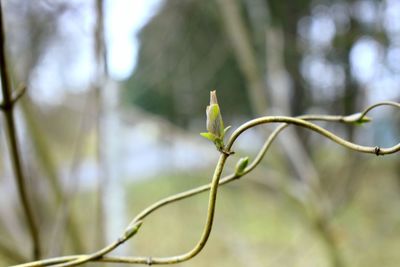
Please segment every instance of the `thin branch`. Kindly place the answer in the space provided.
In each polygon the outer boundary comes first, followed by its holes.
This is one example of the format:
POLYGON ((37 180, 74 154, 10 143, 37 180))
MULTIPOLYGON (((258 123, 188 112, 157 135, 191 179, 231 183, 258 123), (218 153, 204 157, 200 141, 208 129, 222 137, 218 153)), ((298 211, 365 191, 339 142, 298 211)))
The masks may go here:
POLYGON ((15 91, 14 96, 13 95, 12 100, 13 104, 15 104, 26 92, 26 85, 24 84, 20 84, 15 91))
POLYGON ((387 148, 374 147, 358 145, 348 141, 319 126, 317 125, 301 119, 291 117, 279 116, 267 116, 263 117, 249 121, 238 128, 232 135, 227 144, 226 149, 229 151, 232 147, 236 139, 245 131, 258 125, 270 123, 282 123, 282 122, 296 125, 316 132, 326 137, 336 143, 349 149, 363 153, 368 153, 372 154, 381 155, 392 154, 400 150, 400 143, 394 146, 387 148))
POLYGON ((131 227, 128 227, 123 235, 115 241, 109 245, 98 251, 90 255, 85 255, 80 257, 75 260, 68 263, 58 265, 60 266, 58 267, 65 266, 74 266, 82 264, 86 262, 100 258, 104 255, 115 249, 124 243, 134 235, 136 234, 142 223, 142 221, 138 221, 136 224, 131 227))
MULTIPOLYGON (((198 194, 206 191, 210 190, 212 183, 204 185, 191 190, 186 191, 163 199, 155 203, 144 210, 130 222, 129 227, 140 221, 158 209, 166 205, 198 194)), ((103 249, 90 255, 79 255, 68 257, 62 257, 45 260, 38 262, 31 262, 32 265, 28 264, 18 265, 21 267, 46 266, 84 258, 86 263, 88 260, 94 261, 108 261, 113 262, 113 258, 104 258, 105 253, 100 256, 99 252, 110 252, 109 248, 116 248, 115 244, 120 245, 118 241, 117 241, 103 249), (34 265, 38 263, 42 265, 34 265), (97 257, 96 259, 95 254, 97 257)), ((289 125, 285 124, 279 127, 271 134, 258 154, 251 164, 240 175, 236 174, 232 174, 227 176, 220 180, 219 184, 223 185, 230 182, 243 176, 255 168, 262 159, 268 149, 276 137, 282 130, 289 125)), ((117 262, 121 262, 121 259, 117 259, 117 262)), ((143 257, 143 262, 145 259, 143 257)))
MULTIPOLYGON (((219 160, 215 169, 211 185, 207 215, 205 226, 202 234, 199 240, 192 250, 186 253, 177 256, 162 258, 143 257, 137 258, 138 262, 137 263, 152 265, 153 264, 170 264, 182 262, 186 261, 192 258, 198 254, 202 250, 206 243, 211 232, 215 212, 215 208, 218 188, 219 182, 222 172, 224 166, 229 154, 221 153, 219 160)), ((98 252, 88 256, 84 256, 77 259, 69 263, 65 263, 55 266, 60 267, 75 266, 99 257, 98 255, 103 255, 111 251, 110 248, 114 249, 124 242, 117 241, 98 252)), ((130 224, 129 228, 134 225, 130 224)))
POLYGON ((4 112, 10 152, 10 155, 17 185, 19 197, 21 201, 24 213, 31 237, 33 246, 32 254, 34 259, 40 258, 40 244, 38 228, 34 218, 34 215, 28 197, 25 178, 22 170, 21 157, 18 146, 17 136, 14 118, 13 114, 15 101, 23 94, 23 90, 13 100, 11 86, 7 70, 5 55, 5 39, 3 15, 3 9, 0 1, 0 64, 1 80, 3 99, 2 107, 4 112))
POLYGON ((368 107, 362 112, 359 114, 360 118, 362 118, 366 116, 366 114, 375 108, 381 106, 390 106, 395 107, 400 109, 400 103, 398 103, 391 101, 381 101, 383 102, 379 102, 368 107))
POLYGON ((250 101, 253 105, 251 105, 254 115, 262 116, 262 115, 266 114, 267 105, 266 96, 266 87, 258 67, 255 55, 251 46, 250 35, 247 30, 244 22, 240 14, 240 8, 236 0, 218 0, 217 2, 223 23, 225 27, 226 33, 231 42, 232 48, 239 67, 247 81, 248 86, 247 90, 250 101))
MULTIPOLYGON (((142 221, 143 219, 156 210, 166 205, 211 189, 206 224, 201 237, 196 246, 189 252, 181 255, 170 257, 161 258, 141 257, 105 257, 104 255, 117 247, 125 241, 118 243, 120 239, 103 249, 95 253, 88 255, 75 255, 71 256, 54 258, 15 266, 13 267, 26 267, 47 266, 70 261, 69 263, 58 265, 58 267, 74 266, 89 261, 102 261, 135 264, 172 264, 188 260, 198 254, 204 246, 211 231, 214 212, 218 184, 222 185, 237 179, 253 170, 259 163, 272 143, 281 131, 290 124, 293 124, 313 130, 341 145, 359 152, 366 153, 376 154, 376 147, 371 147, 356 145, 341 138, 315 124, 305 121, 308 120, 315 120, 336 122, 349 123, 368 122, 370 119, 366 117, 366 114, 375 107, 383 105, 391 105, 400 108, 400 104, 392 102, 383 102, 367 108, 364 112, 355 114, 349 116, 309 115, 301 116, 297 118, 277 116, 278 117, 263 117, 248 122, 239 127, 231 136, 225 149, 230 150, 236 140, 244 131, 261 124, 280 122, 284 122, 285 124, 280 125, 269 137, 256 157, 253 161, 240 175, 236 174, 229 175, 220 180, 219 177, 228 155, 224 154, 221 155, 214 174, 213 180, 211 184, 205 185, 165 198, 155 203, 144 210, 137 216, 133 219, 128 228, 142 221)), ((400 150, 400 144, 389 148, 379 150, 379 155, 395 153, 400 150)))
POLYGON ((14 106, 15 102, 16 104, 20 98, 25 94, 26 90, 26 85, 24 84, 20 84, 15 91, 14 95, 12 96, 9 104, 5 104, 5 103, 6 102, 0 103, 0 109, 4 111, 4 110, 8 109, 13 106, 14 106))

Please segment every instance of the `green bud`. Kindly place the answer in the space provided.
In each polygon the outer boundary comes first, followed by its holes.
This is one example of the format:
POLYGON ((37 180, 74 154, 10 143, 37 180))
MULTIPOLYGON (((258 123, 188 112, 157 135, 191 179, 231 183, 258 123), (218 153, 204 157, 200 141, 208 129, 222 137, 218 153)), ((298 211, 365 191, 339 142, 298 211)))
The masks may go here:
POLYGON ((220 139, 223 139, 224 133, 224 125, 217 100, 216 91, 211 91, 210 94, 210 103, 208 107, 207 105, 206 112, 207 122, 206 124, 208 132, 220 139))
POLYGON ((343 121, 349 123, 353 123, 359 125, 370 122, 372 119, 369 117, 365 116, 361 117, 362 113, 354 113, 356 114, 349 115, 345 117, 344 117, 343 121))
POLYGON ((129 239, 130 238, 137 233, 143 222, 144 221, 138 221, 132 225, 128 226, 126 230, 125 229, 124 237, 125 239, 129 239))
POLYGON ((236 164, 235 169, 235 175, 242 175, 244 171, 248 164, 249 158, 250 157, 242 157, 244 158, 240 158, 236 164))
POLYGON ((208 132, 200 133, 200 135, 206 138, 214 143, 219 151, 224 152, 224 144, 223 140, 226 133, 229 130, 230 126, 224 128, 224 125, 217 100, 216 91, 210 91, 210 103, 206 109, 206 119, 207 117, 206 127, 208 132))

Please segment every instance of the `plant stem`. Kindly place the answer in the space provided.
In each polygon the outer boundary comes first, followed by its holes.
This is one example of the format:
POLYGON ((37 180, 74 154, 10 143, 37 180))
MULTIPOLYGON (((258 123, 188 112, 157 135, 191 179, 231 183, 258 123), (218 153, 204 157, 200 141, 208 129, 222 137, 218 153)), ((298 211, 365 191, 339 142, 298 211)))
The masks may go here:
MULTIPOLYGON (((128 227, 142 220, 156 210, 166 205, 189 197, 211 189, 209 201, 209 206, 206 224, 203 234, 195 248, 189 252, 179 256, 162 258, 140 257, 106 257, 104 255, 117 247, 125 241, 121 242, 117 241, 93 254, 87 255, 74 255, 54 258, 13 266, 16 267, 31 267, 48 266, 61 263, 75 261, 75 264, 79 259, 79 264, 89 261, 96 261, 120 263, 133 264, 173 264, 187 260, 198 254, 204 246, 210 233, 212 225, 214 210, 210 211, 210 209, 215 209, 216 193, 218 184, 223 185, 241 177, 253 170, 260 162, 270 146, 280 132, 291 124, 295 124, 315 131, 341 145, 359 152, 376 154, 376 149, 373 147, 360 146, 347 141, 320 127, 312 123, 307 122, 306 120, 313 120, 346 123, 356 123, 364 120, 369 121, 369 118, 365 118, 366 114, 374 108, 383 105, 388 105, 400 108, 400 104, 392 102, 382 102, 367 108, 364 112, 347 116, 313 115, 306 115, 295 118, 289 117, 263 117, 248 122, 239 127, 230 138, 226 149, 229 151, 235 141, 244 131, 261 124, 283 122, 269 137, 251 164, 239 175, 231 174, 219 180, 223 166, 228 155, 222 154, 225 158, 221 163, 221 156, 217 166, 211 184, 205 185, 167 197, 155 203, 144 210, 134 218, 128 227)), ((395 153, 400 150, 400 144, 388 148, 379 150, 380 155, 395 153)), ((340 259, 338 253, 335 258, 340 259)), ((61 265, 64 266, 72 266, 70 265, 61 265)), ((323 235, 324 239, 327 236, 323 235)))
POLYGON ((19 197, 21 201, 31 237, 33 245, 33 259, 40 259, 40 245, 38 228, 36 224, 31 206, 29 201, 25 184, 25 178, 22 170, 21 157, 18 147, 17 136, 14 118, 14 106, 15 102, 12 98, 5 56, 5 36, 4 29, 3 12, 1 2, 0 3, 0 68, 3 99, 3 112, 4 112, 10 152, 10 157, 12 161, 12 165, 17 185, 19 197))
POLYGON ((306 128, 316 132, 322 135, 336 143, 347 148, 358 152, 365 153, 380 155, 393 154, 400 150, 400 143, 394 146, 387 148, 379 148, 377 151, 377 147, 373 147, 358 145, 344 139, 321 127, 315 124, 302 119, 290 117, 282 116, 266 116, 249 121, 240 126, 232 135, 227 144, 226 149, 230 150, 233 144, 238 137, 245 131, 258 125, 270 123, 287 123, 292 124, 306 128))
MULTIPOLYGON (((229 154, 221 153, 221 154, 214 172, 213 178, 211 183, 211 187, 209 197, 209 202, 207 212, 207 217, 204 229, 200 239, 197 243, 193 249, 186 253, 177 256, 167 257, 154 258, 150 257, 143 257, 137 258, 136 263, 152 265, 153 264, 173 264, 181 262, 186 261, 196 256, 204 247, 210 235, 213 223, 214 216, 219 182, 224 166, 229 154)), ((79 265, 94 259, 98 258, 114 249, 127 240, 120 239, 109 245, 98 252, 88 256, 84 256, 67 263, 56 265, 56 267, 66 267, 79 265)))

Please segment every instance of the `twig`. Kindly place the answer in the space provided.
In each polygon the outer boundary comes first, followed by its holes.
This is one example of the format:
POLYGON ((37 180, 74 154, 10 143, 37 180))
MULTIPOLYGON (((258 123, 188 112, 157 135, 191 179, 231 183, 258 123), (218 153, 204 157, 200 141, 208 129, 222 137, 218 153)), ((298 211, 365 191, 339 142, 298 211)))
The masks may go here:
MULTIPOLYGON (((375 148, 353 144, 314 124, 305 120, 315 120, 336 122, 349 123, 366 122, 371 120, 365 116, 373 108, 382 105, 389 105, 387 102, 382 102, 366 109, 363 113, 359 113, 348 116, 310 115, 302 116, 297 118, 287 117, 263 117, 248 122, 239 127, 231 136, 226 147, 227 150, 230 150, 236 139, 245 131, 260 124, 275 122, 285 122, 271 134, 254 160, 240 175, 234 174, 229 175, 218 181, 222 171, 223 166, 228 155, 222 153, 215 171, 213 180, 211 184, 201 186, 163 199, 155 203, 144 210, 132 220, 128 228, 136 224, 143 219, 156 210, 166 205, 211 189, 209 201, 209 206, 206 224, 199 242, 192 250, 187 253, 178 256, 161 258, 143 257, 105 257, 104 255, 114 249, 119 245, 117 241, 97 252, 90 255, 75 255, 71 256, 54 258, 15 266, 13 267, 24 267, 47 266, 72 261, 57 267, 72 266, 86 262, 90 260, 136 264, 149 264, 149 259, 151 264, 173 264, 187 260, 198 254, 204 246, 206 242, 211 230, 215 206, 216 196, 218 183, 222 185, 237 179, 251 171, 257 166, 274 140, 282 130, 290 124, 295 124, 315 131, 341 145, 354 150, 364 153, 375 154, 375 148)), ((400 150, 400 144, 386 149, 381 149, 380 153, 385 154, 389 154, 394 153, 400 150)), ((400 104, 390 102, 392 106, 400 108, 400 104)))
POLYGON ((260 116, 266 114, 267 105, 266 90, 264 81, 257 65, 256 57, 255 56, 249 40, 250 37, 240 13, 240 8, 236 0, 219 0, 217 3, 226 32, 232 46, 233 52, 238 63, 238 65, 247 81, 247 91, 249 99, 252 103, 251 107, 254 114, 260 116))
MULTIPOLYGON (((143 219, 152 213, 156 210, 166 205, 177 201, 183 199, 193 196, 206 191, 210 190, 212 184, 208 184, 196 188, 191 190, 186 191, 163 199, 155 203, 144 210, 140 214, 134 218, 130 224, 130 226, 143 219)), ((243 176, 255 168, 262 159, 268 149, 276 137, 282 130, 289 125, 285 124, 277 128, 269 137, 256 157, 253 161, 240 175, 234 174, 229 175, 220 180, 219 184, 223 185, 230 182, 243 176)), ((62 257, 45 260, 38 262, 32 262, 33 265, 25 264, 18 266, 21 267, 46 266, 61 263, 68 261, 75 260, 78 258, 85 258, 85 262, 91 260, 98 261, 104 261, 113 262, 114 258, 110 258, 98 257, 99 253, 97 252, 90 255, 91 256, 89 260, 88 255, 78 255, 67 257, 62 257), (92 255, 96 254, 97 258, 92 255), (42 265, 34 265, 38 263, 42 265)), ((103 252, 109 251, 108 248, 113 247, 118 242, 115 242, 109 246, 105 249, 99 250, 103 252)), ((124 262, 124 259, 117 259, 117 262, 124 262)), ((142 260, 144 261, 147 259, 143 258, 142 260)))
POLYGON ((114 242, 100 250, 90 255, 81 256, 75 260, 68 263, 58 265, 60 266, 58 267, 65 266, 73 266, 82 264, 86 262, 100 258, 104 255, 113 250, 124 243, 130 238, 134 235, 136 234, 142 223, 142 221, 138 221, 134 226, 128 227, 124 234, 114 242))
POLYGON ((362 118, 366 116, 366 114, 375 108, 381 106, 390 106, 395 107, 400 109, 400 103, 398 103, 391 101, 381 101, 383 102, 379 102, 368 107, 362 112, 359 114, 360 118, 362 118))
MULTIPOLYGON (((220 157, 216 166, 211 184, 208 208, 207 211, 207 217, 204 229, 200 239, 197 243, 193 249, 186 253, 176 256, 164 258, 140 257, 138 263, 151 265, 154 264, 170 264, 177 263, 189 260, 195 256, 202 250, 206 243, 211 232, 214 217, 217 193, 218 186, 222 171, 229 154, 225 153, 221 153, 220 157)), ((72 262, 55 265, 58 267, 76 266, 92 259, 95 259, 109 252, 117 247, 121 244, 126 241, 124 239, 122 243, 119 238, 118 240, 99 251, 91 255, 87 256, 80 257, 72 262)), ((134 224, 130 224, 129 228, 133 226, 139 222, 134 222, 134 224)))
POLYGON ((18 101, 26 92, 26 85, 24 84, 20 84, 15 91, 15 93, 13 97, 13 103, 19 102, 18 101))
POLYGON ((26 85, 24 84, 20 84, 15 91, 14 95, 12 96, 11 97, 10 103, 6 104, 5 102, 1 103, 0 104, 0 109, 4 111, 4 110, 12 108, 12 105, 13 107, 15 103, 17 103, 20 98, 25 94, 26 90, 26 85))
POLYGON ((292 124, 306 128, 316 132, 324 136, 338 144, 352 150, 357 151, 362 153, 377 154, 381 155, 392 154, 400 150, 400 143, 394 146, 387 148, 380 148, 378 152, 376 151, 376 147, 364 146, 355 144, 344 139, 321 127, 317 125, 301 119, 291 117, 279 116, 267 116, 263 117, 249 121, 238 128, 232 135, 227 144, 226 149, 230 150, 233 144, 238 137, 245 131, 258 125, 270 123, 283 123, 281 122, 292 124))
POLYGON ((0 64, 1 80, 3 99, 2 107, 5 118, 11 159, 17 185, 19 197, 21 201, 31 237, 33 246, 33 258, 36 259, 40 258, 40 244, 38 228, 35 221, 33 211, 30 204, 25 184, 25 178, 22 170, 21 157, 18 146, 18 144, 15 123, 13 113, 15 101, 19 99, 23 95, 23 90, 14 98, 12 98, 9 77, 7 72, 7 68, 5 56, 5 39, 3 13, 1 2, 0 3, 0 64))

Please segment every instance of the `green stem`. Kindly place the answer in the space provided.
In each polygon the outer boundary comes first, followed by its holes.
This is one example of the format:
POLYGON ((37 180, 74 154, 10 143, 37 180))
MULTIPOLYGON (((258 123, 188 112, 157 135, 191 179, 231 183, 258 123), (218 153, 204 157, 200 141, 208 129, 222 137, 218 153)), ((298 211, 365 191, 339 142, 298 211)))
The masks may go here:
POLYGON ((324 136, 338 144, 343 146, 347 148, 358 152, 365 153, 381 155, 391 154, 395 153, 400 150, 400 143, 394 146, 387 148, 382 148, 366 146, 358 145, 348 141, 319 126, 303 119, 296 118, 283 116, 267 116, 252 120, 240 126, 232 135, 225 149, 229 151, 233 145, 236 139, 245 131, 258 125, 270 123, 287 123, 292 124, 306 128, 316 132, 324 136))
MULTIPOLYGON (((355 123, 363 120, 366 115, 372 108, 368 107, 363 113, 347 116, 313 115, 307 115, 296 118, 286 117, 264 117, 256 119, 244 124, 233 133, 228 143, 227 150, 231 148, 234 142, 241 133, 257 125, 266 123, 277 122, 284 122, 284 124, 280 125, 269 137, 251 164, 240 175, 234 174, 229 175, 219 180, 216 176, 217 174, 221 175, 223 166, 228 155, 222 154, 215 171, 213 180, 211 184, 201 186, 163 199, 155 203, 144 210, 131 221, 130 226, 142 220, 156 210, 166 205, 211 189, 209 201, 209 209, 205 228, 198 244, 189 252, 179 256, 163 258, 139 257, 106 257, 104 255, 119 245, 112 244, 93 254, 89 255, 75 255, 55 258, 13 266, 16 267, 30 267, 47 266, 90 257, 92 261, 97 261, 132 264, 171 264, 190 259, 199 253, 204 246, 210 233, 213 219, 216 197, 216 192, 218 184, 222 185, 230 182, 243 176, 254 169, 259 163, 272 143, 281 131, 291 124, 299 125, 310 129, 317 132, 346 147, 349 142, 351 144, 350 149, 354 149, 363 148, 360 152, 371 153, 376 153, 376 148, 355 145, 312 123, 307 123, 307 120, 315 120, 348 123, 355 123), (221 166, 221 157, 225 157, 221 166), (92 256, 96 253, 96 257, 92 256)), ((393 153, 399 150, 398 145, 390 148, 381 150, 380 153, 393 153)), ((379 103, 373 106, 378 107, 379 103)), ((396 102, 396 107, 400 107, 396 102)))
MULTIPOLYGON (((136 263, 147 264, 172 264, 181 262, 186 261, 194 257, 202 250, 206 243, 210 235, 213 223, 214 216, 219 182, 224 166, 229 155, 224 153, 221 153, 220 157, 215 170, 211 184, 208 207, 207 212, 207 217, 204 229, 202 235, 200 239, 193 249, 186 253, 177 256, 167 257, 142 257, 138 259, 136 263)), ((56 265, 56 267, 66 267, 79 265, 94 259, 98 258, 114 249, 127 240, 125 239, 118 239, 118 240, 99 251, 91 255, 79 257, 73 261, 56 265)))

